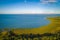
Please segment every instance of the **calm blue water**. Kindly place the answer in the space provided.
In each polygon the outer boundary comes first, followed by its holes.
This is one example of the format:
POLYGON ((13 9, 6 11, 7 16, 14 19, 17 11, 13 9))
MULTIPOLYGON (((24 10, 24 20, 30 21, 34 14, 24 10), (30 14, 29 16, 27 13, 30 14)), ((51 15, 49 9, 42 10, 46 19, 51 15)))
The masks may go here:
POLYGON ((49 14, 51 15, 45 14, 0 14, 0 28, 34 28, 38 27, 49 24, 51 22, 45 18, 47 17, 60 16, 60 14, 49 14))

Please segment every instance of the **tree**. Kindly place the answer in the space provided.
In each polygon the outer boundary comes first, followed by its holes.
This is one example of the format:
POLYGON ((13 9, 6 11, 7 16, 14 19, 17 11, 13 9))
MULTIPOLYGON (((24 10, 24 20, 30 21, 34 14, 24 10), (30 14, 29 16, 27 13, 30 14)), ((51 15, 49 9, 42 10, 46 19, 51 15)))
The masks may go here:
POLYGON ((20 34, 20 35, 22 39, 23 40, 24 40, 24 38, 25 34, 20 34))
POLYGON ((34 39, 34 35, 31 33, 29 36, 30 39, 33 40, 34 39))
POLYGON ((42 40, 42 35, 41 34, 37 34, 38 40, 42 40))
POLYGON ((47 40, 50 40, 50 37, 53 35, 50 33, 44 33, 43 35, 49 39, 47 40))
POLYGON ((28 40, 29 36, 30 35, 26 34, 25 35, 26 40, 28 40))

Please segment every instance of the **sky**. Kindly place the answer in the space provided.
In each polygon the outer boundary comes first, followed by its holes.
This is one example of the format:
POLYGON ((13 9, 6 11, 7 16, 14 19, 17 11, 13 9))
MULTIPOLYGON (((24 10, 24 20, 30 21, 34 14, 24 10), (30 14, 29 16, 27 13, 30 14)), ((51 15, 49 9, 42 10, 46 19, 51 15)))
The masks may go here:
POLYGON ((33 14, 37 14, 46 13, 50 14, 49 13, 51 14, 54 13, 52 14, 57 13, 57 14, 60 13, 60 0, 0 0, 0 14, 30 14, 28 13, 33 14))

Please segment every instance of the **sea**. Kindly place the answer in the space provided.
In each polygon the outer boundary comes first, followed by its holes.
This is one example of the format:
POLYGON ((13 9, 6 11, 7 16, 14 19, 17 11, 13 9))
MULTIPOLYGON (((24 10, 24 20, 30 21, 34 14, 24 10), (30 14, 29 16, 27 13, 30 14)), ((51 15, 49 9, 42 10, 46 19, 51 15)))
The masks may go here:
POLYGON ((35 28, 44 26, 49 24, 51 22, 46 18, 51 17, 53 17, 60 16, 60 14, 0 14, 0 29, 9 28, 9 29, 12 28, 35 28))

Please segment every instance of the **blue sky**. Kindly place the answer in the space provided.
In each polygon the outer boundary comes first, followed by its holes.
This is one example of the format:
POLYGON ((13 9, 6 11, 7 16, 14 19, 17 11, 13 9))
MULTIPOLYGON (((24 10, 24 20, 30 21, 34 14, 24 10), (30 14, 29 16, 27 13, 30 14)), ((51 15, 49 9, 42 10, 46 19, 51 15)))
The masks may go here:
POLYGON ((0 14, 3 13, 9 13, 7 14, 11 13, 9 14, 15 13, 13 14, 17 13, 21 14, 22 13, 60 13, 60 0, 0 0, 0 14))

